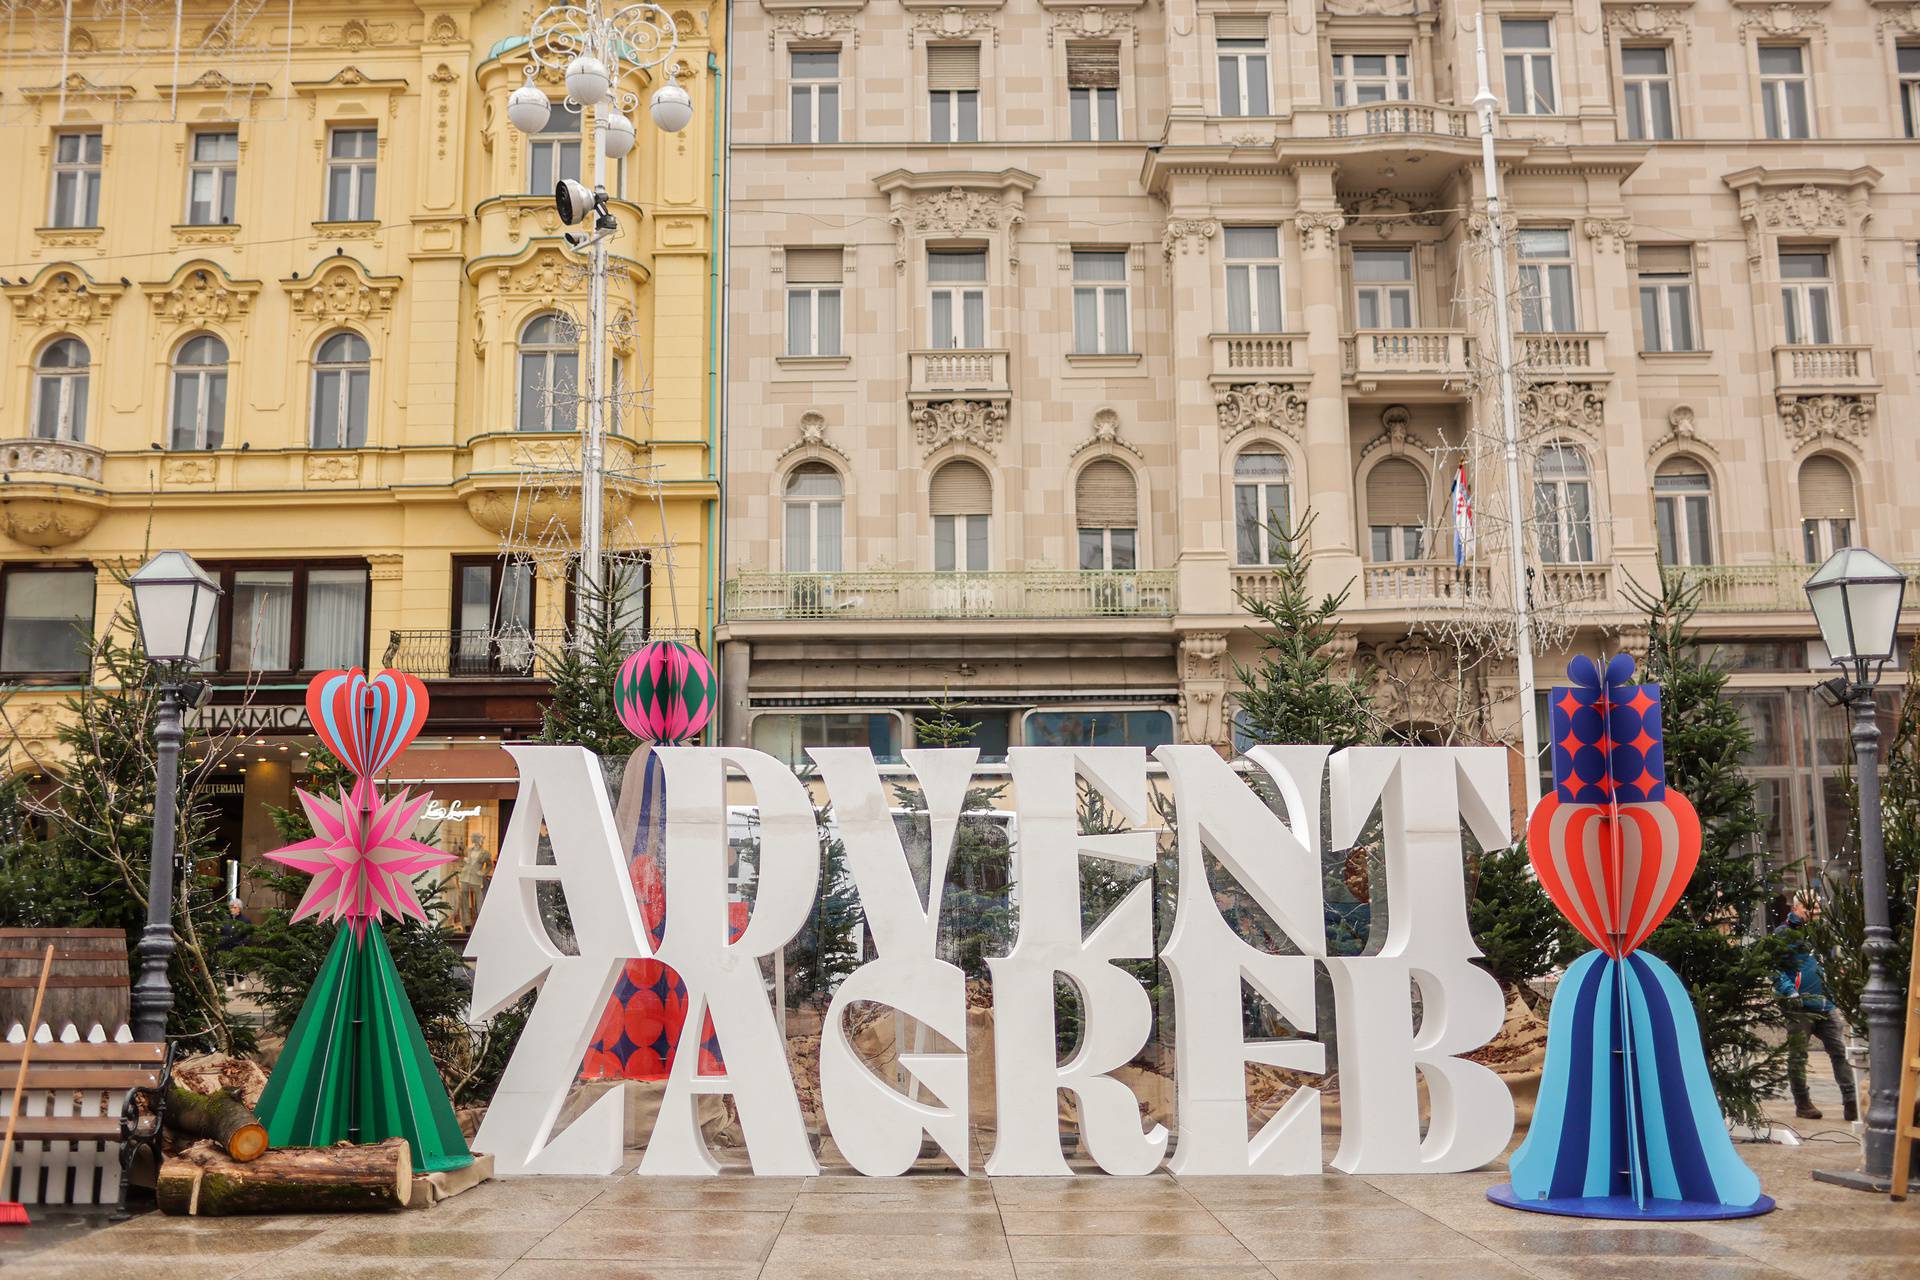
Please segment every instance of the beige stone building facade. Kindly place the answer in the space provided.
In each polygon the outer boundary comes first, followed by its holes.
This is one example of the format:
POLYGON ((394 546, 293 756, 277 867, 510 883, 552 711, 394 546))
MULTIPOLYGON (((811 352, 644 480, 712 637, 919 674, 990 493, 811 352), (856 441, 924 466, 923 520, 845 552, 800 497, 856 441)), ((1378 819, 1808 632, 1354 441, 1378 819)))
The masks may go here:
MULTIPOLYGON (((1310 513, 1315 584, 1349 591, 1344 620, 1358 659, 1379 670, 1384 718, 1415 736, 1453 732, 1463 707, 1494 707, 1480 728, 1514 733, 1513 665, 1498 655, 1454 681, 1446 644, 1497 603, 1509 566, 1488 514, 1456 567, 1451 486, 1461 467, 1484 514, 1505 490, 1487 374, 1491 337, 1474 48, 1477 7, 1423 0, 1000 0, 745 0, 734 9, 724 612, 725 739, 780 750, 823 741, 868 743, 885 756, 912 744, 912 714, 942 696, 966 697, 987 758, 1019 742, 1233 741, 1233 664, 1258 647, 1240 598, 1272 590, 1270 513, 1310 513)), ((1782 4, 1491 0, 1485 11, 1516 286, 1526 563, 1562 650, 1540 656, 1543 684, 1578 650, 1633 646, 1645 627, 1627 592, 1672 576, 1701 585, 1700 627, 1722 642, 1759 740, 1751 759, 1779 859, 1821 856, 1843 839, 1840 726, 1812 696, 1811 625, 1799 587, 1809 563, 1848 541, 1920 563, 1914 410, 1920 202, 1910 167, 1920 126, 1920 5, 1860 0, 1782 4)))

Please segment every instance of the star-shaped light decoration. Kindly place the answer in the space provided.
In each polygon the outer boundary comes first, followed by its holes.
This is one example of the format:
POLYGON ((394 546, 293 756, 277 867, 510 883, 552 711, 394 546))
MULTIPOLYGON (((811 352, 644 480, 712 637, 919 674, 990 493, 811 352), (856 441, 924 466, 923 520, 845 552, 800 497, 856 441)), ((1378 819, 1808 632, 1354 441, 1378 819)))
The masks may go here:
POLYGON ((453 861, 456 855, 404 835, 428 800, 428 793, 413 799, 405 788, 396 796, 382 800, 374 793, 365 807, 342 791, 335 801, 300 790, 296 793, 316 833, 313 837, 270 852, 265 857, 314 876, 291 919, 296 922, 313 914, 323 920, 345 920, 358 932, 382 914, 428 920, 413 890, 411 879, 422 871, 453 861))

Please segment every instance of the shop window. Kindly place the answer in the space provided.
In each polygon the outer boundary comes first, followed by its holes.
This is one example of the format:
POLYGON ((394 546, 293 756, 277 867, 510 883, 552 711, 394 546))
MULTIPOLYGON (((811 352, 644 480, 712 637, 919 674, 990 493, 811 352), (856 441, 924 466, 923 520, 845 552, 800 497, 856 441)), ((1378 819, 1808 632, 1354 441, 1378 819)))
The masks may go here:
POLYGON ((38 569, 8 566, 0 576, 0 670, 9 674, 86 672, 90 664, 97 578, 92 567, 38 569))
MULTIPOLYGON (((941 741, 940 746, 975 747, 980 753, 978 762, 983 764, 1004 763, 1012 737, 1012 724, 1016 714, 1003 708, 984 708, 970 705, 951 712, 961 731, 952 741, 941 741)), ((938 709, 931 707, 905 708, 907 715, 916 721, 938 718, 938 709)), ((916 731, 916 745, 924 748, 933 746, 916 731)))
POLYGON ((1023 740, 1028 746, 1127 746, 1151 749, 1175 741, 1172 718, 1167 711, 1093 708, 1062 708, 1031 711, 1025 718, 1023 740))
POLYGON ((751 730, 751 745, 793 767, 811 766, 806 749, 812 747, 867 747, 880 763, 899 763, 900 718, 892 711, 870 712, 823 712, 767 713, 754 717, 751 730))

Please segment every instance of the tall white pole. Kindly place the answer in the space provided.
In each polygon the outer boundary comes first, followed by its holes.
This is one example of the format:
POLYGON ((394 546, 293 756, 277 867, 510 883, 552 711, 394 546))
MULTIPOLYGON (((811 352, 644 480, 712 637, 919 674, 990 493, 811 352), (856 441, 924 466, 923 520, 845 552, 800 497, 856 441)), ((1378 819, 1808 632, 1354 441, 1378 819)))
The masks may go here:
POLYGON ((1497 101, 1489 85, 1489 59, 1485 37, 1484 5, 1476 23, 1478 86, 1474 101, 1479 117, 1491 265, 1499 401, 1502 419, 1509 518, 1518 708, 1520 717, 1527 813, 1531 814, 1541 799, 1539 772, 1540 746, 1535 710, 1535 682, 1526 562, 1518 420, 1505 233, 1494 142, 1494 113, 1497 101))
MULTIPOLYGON (((588 406, 582 461, 582 548, 581 585, 582 603, 591 610, 603 605, 602 543, 604 492, 604 406, 602 398, 607 275, 609 266, 609 237, 593 225, 588 226, 593 239, 589 251, 588 349, 584 388, 588 406)), ((596 124, 594 140, 593 184, 596 194, 604 189, 607 133, 606 118, 613 105, 610 100, 595 107, 596 124)), ((586 644, 587 629, 579 628, 582 646, 586 644)))

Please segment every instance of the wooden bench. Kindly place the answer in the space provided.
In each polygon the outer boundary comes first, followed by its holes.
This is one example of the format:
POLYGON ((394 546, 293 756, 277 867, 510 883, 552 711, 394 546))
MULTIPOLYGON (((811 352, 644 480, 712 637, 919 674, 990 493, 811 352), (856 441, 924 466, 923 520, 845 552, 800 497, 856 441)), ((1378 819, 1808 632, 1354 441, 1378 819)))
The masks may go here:
MULTIPOLYGON (((42 1042, 31 1045, 15 1139, 18 1146, 9 1187, 0 1188, 0 1199, 46 1204, 105 1203, 111 1198, 116 1205, 116 1217, 125 1217, 128 1179, 137 1148, 148 1147, 158 1168, 166 1098, 173 1061, 172 1045, 140 1042, 112 1043, 42 1042), (118 1143, 117 1159, 110 1159, 109 1143, 118 1143)), ((0 1118, 4 1117, 21 1070, 22 1043, 0 1043, 0 1118)))

